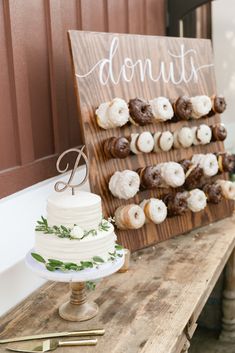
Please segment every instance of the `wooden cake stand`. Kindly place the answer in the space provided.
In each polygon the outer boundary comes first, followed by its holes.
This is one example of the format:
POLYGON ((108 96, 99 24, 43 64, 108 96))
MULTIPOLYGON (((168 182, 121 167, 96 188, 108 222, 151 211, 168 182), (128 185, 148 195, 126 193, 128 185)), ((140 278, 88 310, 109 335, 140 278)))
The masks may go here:
POLYGON ((44 279, 59 282, 69 282, 71 291, 69 301, 62 304, 59 309, 59 313, 62 318, 69 321, 83 321, 88 320, 96 316, 99 310, 98 306, 95 302, 87 301, 86 288, 86 281, 92 281, 100 279, 110 275, 118 271, 124 265, 124 251, 118 251, 119 254, 123 255, 122 257, 117 257, 113 262, 109 262, 102 264, 97 268, 86 269, 78 272, 72 271, 66 272, 66 273, 59 270, 52 272, 47 270, 44 265, 34 260, 31 255, 34 250, 30 250, 26 256, 25 261, 28 268, 44 279))

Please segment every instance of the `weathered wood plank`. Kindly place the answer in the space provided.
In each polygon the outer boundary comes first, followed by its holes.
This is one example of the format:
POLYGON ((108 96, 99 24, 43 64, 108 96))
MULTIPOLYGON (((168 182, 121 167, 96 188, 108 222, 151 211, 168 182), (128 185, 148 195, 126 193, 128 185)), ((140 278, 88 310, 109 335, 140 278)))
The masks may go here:
MULTIPOLYGON (((68 285, 48 283, 2 319, 0 326, 1 338, 37 333, 103 327, 107 330, 105 336, 100 338, 96 348, 88 347, 83 349, 84 353, 94 352, 99 353, 171 353, 180 352, 186 339, 184 331, 188 321, 193 325, 198 316, 202 306, 208 297, 235 245, 235 217, 217 222, 212 225, 193 232, 189 233, 137 252, 132 255, 130 271, 122 274, 116 274, 100 282, 94 292, 89 296, 100 305, 100 311, 97 317, 87 322, 79 323, 67 322, 61 319, 58 314, 58 306, 68 298, 68 285)), ((60 348, 60 352, 73 353, 75 348, 60 348)), ((19 343, 18 347, 30 346, 30 343, 19 343)), ((5 353, 5 346, 1 346, 0 351, 5 353)))

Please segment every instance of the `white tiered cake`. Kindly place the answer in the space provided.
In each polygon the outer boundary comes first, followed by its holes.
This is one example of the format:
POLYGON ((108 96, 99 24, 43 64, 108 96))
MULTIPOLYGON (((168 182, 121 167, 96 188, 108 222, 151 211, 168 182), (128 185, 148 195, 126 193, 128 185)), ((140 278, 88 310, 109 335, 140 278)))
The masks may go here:
MULTIPOLYGON (((64 265, 72 263, 79 265, 86 263, 88 267, 97 262, 106 262, 115 255, 116 251, 115 246, 116 236, 114 232, 114 228, 112 224, 102 218, 102 209, 100 196, 92 193, 77 190, 73 196, 70 189, 60 193, 55 192, 47 199, 47 219, 43 218, 38 222, 36 229, 35 251, 37 256, 54 265, 53 271, 56 266, 56 262, 63 262, 64 265)), ((73 267, 68 265, 68 269, 73 269, 73 267)))

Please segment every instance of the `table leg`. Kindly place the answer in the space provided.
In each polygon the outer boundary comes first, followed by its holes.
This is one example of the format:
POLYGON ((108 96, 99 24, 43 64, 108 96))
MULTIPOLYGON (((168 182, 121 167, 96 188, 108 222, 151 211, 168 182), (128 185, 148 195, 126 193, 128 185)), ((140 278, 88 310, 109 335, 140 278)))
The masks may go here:
POLYGON ((223 311, 222 324, 222 331, 220 337, 220 341, 235 342, 235 249, 234 249, 226 266, 225 279, 225 288, 223 294, 223 300, 222 307, 223 311))

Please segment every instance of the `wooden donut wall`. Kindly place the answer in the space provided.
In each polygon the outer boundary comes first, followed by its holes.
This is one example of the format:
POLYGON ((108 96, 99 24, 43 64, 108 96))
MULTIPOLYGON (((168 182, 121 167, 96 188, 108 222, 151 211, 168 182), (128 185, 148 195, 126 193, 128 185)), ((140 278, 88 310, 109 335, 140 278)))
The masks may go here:
MULTIPOLYGON (((185 158, 191 158, 193 154, 224 151, 224 144, 220 142, 212 142, 206 145, 199 145, 188 148, 174 149, 167 152, 131 155, 124 159, 109 159, 105 157, 103 150, 103 142, 110 137, 128 136, 132 133, 146 131, 154 132, 168 130, 172 132, 182 126, 187 126, 191 127, 205 123, 211 126, 220 121, 220 115, 215 115, 214 117, 188 121, 155 123, 141 127, 128 124, 120 128, 105 130, 99 127, 95 118, 95 110, 101 103, 109 101, 116 97, 124 98, 127 102, 132 98, 154 99, 154 97, 163 96, 174 99, 183 94, 190 96, 204 94, 210 96, 217 93, 213 63, 211 44, 209 40, 130 35, 74 31, 69 31, 69 37, 81 127, 83 132, 83 136, 90 162, 90 183, 91 191, 101 195, 103 200, 103 209, 105 217, 113 215, 116 208, 122 205, 133 203, 139 204, 143 199, 154 197, 160 197, 164 191, 160 189, 141 191, 133 198, 128 200, 120 200, 112 196, 108 188, 109 179, 115 171, 121 171, 126 169, 135 170, 140 167, 155 165, 161 162, 172 161, 179 161, 185 158), (147 58, 151 60, 153 76, 158 77, 161 68, 168 74, 171 61, 176 81, 181 79, 180 83, 172 83, 172 75, 169 81, 161 76, 157 81, 150 80, 147 68, 142 81, 136 64, 135 70, 128 69, 128 83, 122 74, 118 83, 117 78, 125 59, 127 64, 131 65, 130 58, 134 63, 138 60, 144 62, 147 58), (198 79, 194 80, 196 73, 192 70, 197 70, 198 79), (100 82, 100 77, 108 82, 100 82), (104 72, 100 71, 103 62, 104 72), (107 59, 105 63, 102 59, 107 59)), ((119 241, 126 247, 133 251, 167 239, 231 215, 233 210, 233 201, 224 200, 217 205, 209 203, 203 211, 196 213, 188 211, 184 215, 168 218, 158 226, 150 222, 137 230, 117 230, 119 241)), ((211 180, 218 178, 228 179, 227 173, 214 176, 211 180)), ((174 192, 178 190, 169 189, 168 192, 174 192)))

